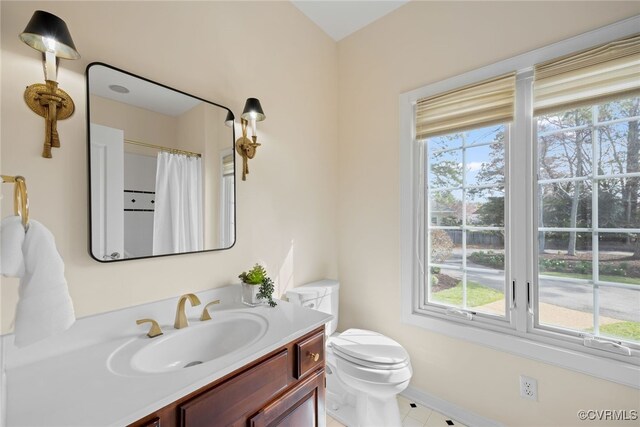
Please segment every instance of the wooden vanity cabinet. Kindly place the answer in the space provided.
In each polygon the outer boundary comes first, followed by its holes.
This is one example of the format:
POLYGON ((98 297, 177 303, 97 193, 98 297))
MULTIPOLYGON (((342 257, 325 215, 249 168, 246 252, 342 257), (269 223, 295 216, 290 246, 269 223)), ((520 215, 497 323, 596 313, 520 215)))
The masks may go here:
POLYGON ((194 392, 130 425, 130 427, 293 427, 326 427, 325 408, 324 326, 315 330, 222 378, 194 392))

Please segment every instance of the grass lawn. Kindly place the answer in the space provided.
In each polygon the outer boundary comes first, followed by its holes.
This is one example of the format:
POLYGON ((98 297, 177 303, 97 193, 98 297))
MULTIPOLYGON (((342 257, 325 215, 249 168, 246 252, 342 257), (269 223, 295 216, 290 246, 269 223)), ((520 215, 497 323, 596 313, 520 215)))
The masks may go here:
POLYGON ((610 336, 622 338, 631 339, 636 341, 640 341, 640 322, 624 321, 626 322, 618 322, 600 326, 600 330, 601 334, 605 334, 610 336))
MULTIPOLYGON (((622 276, 600 275, 600 280, 603 281, 629 284, 640 285, 640 278, 628 277, 622 276)), ((593 275, 589 274, 567 273, 560 272, 545 271, 544 272, 540 272, 540 274, 545 275, 561 277, 573 278, 591 280, 593 275)))
MULTIPOLYGON (((477 283, 469 281, 467 284, 467 307, 473 307, 488 304, 501 299, 504 297, 503 293, 477 283)), ((462 306, 463 296, 462 281, 454 287, 443 290, 432 294, 432 298, 434 301, 456 306, 462 306)))

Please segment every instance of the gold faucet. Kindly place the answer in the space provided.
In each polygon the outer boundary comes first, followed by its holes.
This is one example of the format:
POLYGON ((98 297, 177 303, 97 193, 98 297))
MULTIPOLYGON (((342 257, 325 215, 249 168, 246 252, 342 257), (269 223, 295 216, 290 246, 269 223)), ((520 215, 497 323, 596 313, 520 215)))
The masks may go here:
POLYGON ((148 318, 144 319, 140 319, 135 322, 139 325, 140 325, 144 323, 151 323, 152 325, 147 335, 149 338, 153 338, 157 336, 162 335, 163 333, 157 322, 155 320, 148 318))
POLYGON ((220 304, 220 300, 214 300, 205 306, 201 315, 200 320, 201 321, 211 320, 211 317, 208 308, 213 305, 220 304))
POLYGON ((177 330, 188 326, 189 325, 187 317, 185 311, 185 303, 188 298, 192 306, 197 306, 201 303, 197 296, 191 293, 181 296, 178 302, 175 319, 174 326, 177 330))

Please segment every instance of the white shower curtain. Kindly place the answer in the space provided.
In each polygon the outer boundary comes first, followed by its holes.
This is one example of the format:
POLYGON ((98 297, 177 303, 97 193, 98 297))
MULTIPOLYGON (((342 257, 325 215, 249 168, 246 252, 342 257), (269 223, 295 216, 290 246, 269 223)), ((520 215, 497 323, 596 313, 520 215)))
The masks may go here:
POLYGON ((202 162, 200 157, 182 155, 163 152, 159 152, 157 160, 155 205, 153 235, 153 255, 198 251, 203 249, 202 176, 202 162))

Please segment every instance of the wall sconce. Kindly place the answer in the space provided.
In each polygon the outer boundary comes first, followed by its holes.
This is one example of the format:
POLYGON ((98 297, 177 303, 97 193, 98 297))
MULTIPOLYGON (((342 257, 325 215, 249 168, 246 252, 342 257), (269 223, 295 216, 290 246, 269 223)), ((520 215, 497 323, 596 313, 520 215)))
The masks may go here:
POLYGON ((59 58, 70 59, 79 59, 80 56, 76 49, 66 24, 63 20, 54 15, 44 11, 38 10, 33 15, 23 32, 18 36, 22 41, 31 47, 42 52, 45 78, 45 84, 33 84, 27 87, 24 94, 25 101, 31 110, 45 118, 45 139, 42 157, 51 158, 51 147, 61 147, 57 130, 57 120, 63 120, 71 116, 75 109, 73 101, 69 95, 58 87, 57 76, 57 70, 59 58))
POLYGON ((235 121, 235 117, 233 113, 229 110, 226 116, 224 124, 228 127, 233 129, 235 121))
POLYGON ((263 121, 266 117, 261 107, 260 102, 257 98, 248 98, 241 116, 242 136, 236 140, 236 150, 243 159, 243 167, 242 180, 246 182, 246 176, 249 172, 248 165, 248 159, 253 159, 256 153, 256 148, 262 144, 257 143, 256 121, 263 121), (250 140, 247 136, 247 126, 250 125, 252 130, 252 135, 250 140))

